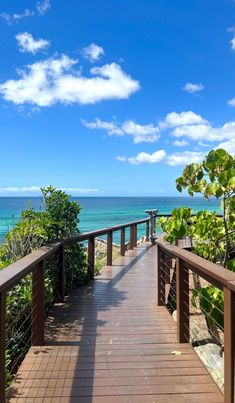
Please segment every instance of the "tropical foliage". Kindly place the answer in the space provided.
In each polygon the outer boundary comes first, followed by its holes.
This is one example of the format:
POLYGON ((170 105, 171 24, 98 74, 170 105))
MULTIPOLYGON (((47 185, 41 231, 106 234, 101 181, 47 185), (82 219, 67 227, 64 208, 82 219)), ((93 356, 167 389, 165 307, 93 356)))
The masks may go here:
MULTIPOLYGON (((190 238, 192 251, 197 254, 213 262, 221 265, 231 270, 235 271, 235 158, 223 149, 219 149, 210 151, 203 161, 199 164, 194 163, 187 166, 180 177, 176 179, 176 188, 181 193, 185 188, 192 197, 195 193, 203 195, 207 199, 215 197, 221 201, 222 214, 220 218, 215 212, 205 210, 199 212, 194 215, 191 209, 184 207, 173 210, 171 218, 167 219, 164 217, 160 218, 159 224, 165 233, 165 238, 168 242, 177 244, 178 239, 186 236, 190 238)), ((193 293, 193 303, 195 307, 198 302, 202 311, 205 314, 209 328, 211 325, 211 321, 216 322, 222 329, 223 323, 223 293, 212 285, 208 285, 202 288, 199 284, 193 293)))
MULTIPOLYGON (((74 235, 78 235, 78 230, 80 206, 75 202, 71 200, 69 195, 62 191, 51 186, 42 189, 42 207, 40 211, 36 211, 30 206, 24 211, 18 224, 7 234, 3 243, 0 249, 0 268, 4 268, 38 248, 45 244, 74 235)), ((27 350, 30 344, 31 327, 31 297, 32 293, 31 278, 30 275, 21 280, 7 295, 7 310, 6 327, 7 335, 6 358, 7 381, 9 382, 11 378, 11 373, 15 371, 27 350)), ((88 277, 88 273, 85 254, 82 246, 78 244, 65 248, 65 267, 66 289, 68 291, 74 286, 80 285, 87 281, 88 277)), ((47 311, 58 297, 57 289, 58 281, 57 269, 58 255, 46 262, 45 274, 46 306, 47 311)))

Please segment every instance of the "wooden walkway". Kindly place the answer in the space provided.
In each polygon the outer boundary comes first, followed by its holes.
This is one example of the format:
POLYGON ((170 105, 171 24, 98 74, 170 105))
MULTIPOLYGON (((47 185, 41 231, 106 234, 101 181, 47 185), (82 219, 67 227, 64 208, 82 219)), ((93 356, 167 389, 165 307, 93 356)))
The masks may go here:
POLYGON ((89 285, 75 291, 65 303, 55 306, 47 323, 47 336, 46 345, 42 347, 32 347, 23 362, 10 390, 9 401, 13 403, 49 402, 58 403, 110 403, 211 402, 215 403, 224 401, 222 395, 192 348, 190 344, 177 344, 176 326, 165 307, 157 307, 156 264, 156 247, 143 244, 133 251, 129 251, 126 256, 118 259, 112 267, 108 267, 89 285), (181 355, 172 354, 174 350, 181 351, 181 355))

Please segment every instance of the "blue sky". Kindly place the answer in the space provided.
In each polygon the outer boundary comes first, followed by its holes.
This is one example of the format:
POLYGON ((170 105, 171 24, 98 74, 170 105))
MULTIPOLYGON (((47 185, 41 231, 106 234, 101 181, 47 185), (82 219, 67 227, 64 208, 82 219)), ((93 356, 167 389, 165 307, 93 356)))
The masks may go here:
POLYGON ((235 0, 117 0, 57 1, 53 0, 31 1, 2 0, 0 12, 0 50, 1 54, 0 81, 1 168, 0 172, 0 195, 38 195, 38 187, 50 184, 68 190, 72 195, 115 196, 165 196, 176 195, 175 180, 187 163, 200 161, 209 150, 221 146, 235 155, 235 0))

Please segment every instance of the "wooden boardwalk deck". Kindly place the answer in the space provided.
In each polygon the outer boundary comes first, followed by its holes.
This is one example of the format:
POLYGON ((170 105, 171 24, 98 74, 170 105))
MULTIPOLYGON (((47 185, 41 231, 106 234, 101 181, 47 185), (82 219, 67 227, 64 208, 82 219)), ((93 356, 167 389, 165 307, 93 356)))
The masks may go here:
POLYGON ((143 243, 136 250, 128 252, 126 256, 118 259, 112 267, 108 267, 89 285, 75 291, 65 303, 55 306, 47 323, 47 339, 44 347, 32 347, 23 362, 10 390, 9 399, 11 403, 51 402, 70 403, 103 403, 204 402, 223 402, 223 397, 194 351, 190 344, 177 344, 176 326, 165 307, 157 307, 156 264, 156 248, 143 243), (181 351, 181 355, 171 354, 175 350, 181 351))

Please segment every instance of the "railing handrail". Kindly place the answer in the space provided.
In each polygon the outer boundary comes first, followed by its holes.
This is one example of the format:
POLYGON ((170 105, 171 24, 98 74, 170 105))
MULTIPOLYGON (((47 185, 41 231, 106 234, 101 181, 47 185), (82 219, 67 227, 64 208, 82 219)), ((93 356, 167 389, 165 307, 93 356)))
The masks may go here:
POLYGON ((158 246, 159 246, 170 254, 180 259, 186 263, 199 275, 204 278, 211 283, 221 289, 225 287, 235 292, 235 273, 227 269, 222 266, 209 261, 208 260, 182 248, 178 246, 167 243, 164 239, 164 234, 163 234, 157 238, 156 242, 158 246))
POLYGON ((166 284, 171 284, 171 279, 170 272, 171 268, 168 263, 166 265, 166 258, 175 259, 175 263, 174 267, 175 277, 176 305, 177 327, 177 338, 179 343, 190 342, 190 301, 189 303, 190 294, 189 275, 190 271, 195 273, 210 283, 221 289, 223 293, 224 303, 223 313, 224 323, 224 403, 235 403, 234 384, 234 377, 235 335, 235 273, 221 266, 211 262, 193 253, 183 249, 175 245, 171 245, 164 240, 164 235, 161 235, 156 241, 158 250, 157 254, 158 258, 158 306, 166 305, 166 284))
MULTIPOLYGON (((165 214, 166 213, 161 214, 159 213, 154 216, 156 217, 168 217, 168 218, 172 216, 172 213, 168 214, 167 213, 165 214)), ((216 216, 220 218, 224 217, 223 216, 223 214, 221 214, 217 213, 216 216)), ((197 213, 194 213, 190 216, 195 217, 197 216, 197 213)))
POLYGON ((121 230, 123 228, 127 228, 133 225, 137 225, 142 224, 147 222, 151 219, 150 218, 147 218, 143 219, 131 222, 110 227, 108 227, 101 229, 87 232, 79 234, 75 236, 70 237, 64 240, 65 245, 70 244, 74 242, 81 242, 87 240, 92 237, 97 237, 102 235, 106 235, 107 233, 111 231, 113 232, 121 230))
POLYGON ((91 231, 79 234, 41 247, 3 269, 0 272, 0 292, 5 292, 20 281, 24 277, 31 272, 36 265, 41 261, 47 259, 55 254, 60 247, 64 245, 67 245, 88 240, 93 237, 97 237, 103 235, 126 228, 136 225, 142 224, 148 222, 150 218, 146 218, 144 219, 135 221, 127 223, 105 228, 98 230, 91 231))
POLYGON ((41 261, 51 256, 63 245, 63 241, 59 241, 41 247, 22 258, 11 264, 5 268, 0 270, 0 292, 5 292, 20 281, 24 277, 31 272, 34 267, 41 261))

